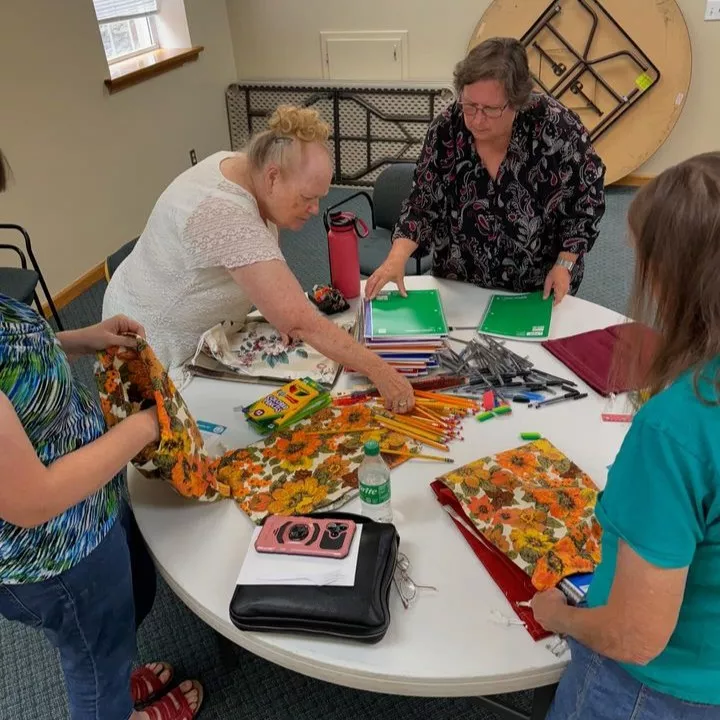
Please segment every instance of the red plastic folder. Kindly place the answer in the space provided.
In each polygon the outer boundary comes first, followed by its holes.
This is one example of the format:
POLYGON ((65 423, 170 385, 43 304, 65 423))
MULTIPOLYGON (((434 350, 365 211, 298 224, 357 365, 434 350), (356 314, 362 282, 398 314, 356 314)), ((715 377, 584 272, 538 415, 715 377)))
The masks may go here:
POLYGON ((507 599, 513 611, 525 624, 526 629, 534 640, 540 640, 553 635, 538 624, 534 617, 532 610, 528 607, 518 606, 518 603, 530 601, 537 591, 532 585, 530 577, 497 549, 476 530, 470 531, 474 526, 463 510, 462 506, 453 493, 441 480, 436 480, 430 484, 440 504, 449 506, 467 523, 468 527, 452 518, 456 526, 507 599))
POLYGON ((655 331, 639 323, 626 323, 554 340, 545 341, 541 344, 595 391, 604 396, 643 388, 642 376, 649 367, 658 342, 658 336, 655 331), (620 367, 614 377, 612 368, 614 354, 624 344, 637 346, 641 358, 635 378, 631 377, 630 367, 620 367))

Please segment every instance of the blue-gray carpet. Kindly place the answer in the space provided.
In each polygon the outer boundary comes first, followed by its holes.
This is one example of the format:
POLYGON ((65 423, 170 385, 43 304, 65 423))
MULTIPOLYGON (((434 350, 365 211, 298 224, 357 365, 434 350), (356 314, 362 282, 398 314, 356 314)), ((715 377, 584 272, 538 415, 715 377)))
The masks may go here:
MULTIPOLYGON (((495 720, 495 715, 481 707, 476 699, 424 699, 389 696, 351 690, 313 680, 273 665, 223 640, 192 614, 160 580, 156 605, 138 635, 139 652, 141 661, 166 660, 175 666, 178 677, 199 677, 208 692, 202 717, 206 720, 273 720, 322 718, 414 720, 421 717, 436 720, 495 720)), ((65 692, 56 654, 38 632, 0 620, 0 720, 64 720, 67 716, 65 692)), ((608 190, 608 209, 601 227, 601 235, 588 259, 585 280, 578 295, 621 312, 626 308, 634 260, 626 239, 625 216, 633 191, 629 189, 608 190)), ((299 233, 283 233, 281 239, 284 255, 306 290, 316 283, 328 282, 329 275, 322 219, 314 217, 299 233)), ((105 284, 103 280, 63 309, 60 314, 67 329, 81 327, 99 321, 105 284)), ((93 388, 90 360, 76 362, 75 370, 81 380, 93 388)), ((339 201, 349 190, 333 188, 323 206, 339 201)), ((513 695, 509 700, 527 712, 528 693, 513 695)))

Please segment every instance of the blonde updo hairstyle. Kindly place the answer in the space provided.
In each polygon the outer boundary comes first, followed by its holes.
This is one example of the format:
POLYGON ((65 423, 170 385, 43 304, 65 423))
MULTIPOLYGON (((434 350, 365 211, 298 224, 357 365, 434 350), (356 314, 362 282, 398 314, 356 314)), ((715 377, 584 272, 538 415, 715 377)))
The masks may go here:
POLYGON ((251 167, 255 170, 260 170, 272 163, 283 169, 288 163, 288 154, 284 151, 293 145, 316 142, 324 145, 330 134, 330 126, 321 119, 316 109, 283 105, 276 108, 269 120, 269 129, 256 134, 250 139, 245 151, 251 167))

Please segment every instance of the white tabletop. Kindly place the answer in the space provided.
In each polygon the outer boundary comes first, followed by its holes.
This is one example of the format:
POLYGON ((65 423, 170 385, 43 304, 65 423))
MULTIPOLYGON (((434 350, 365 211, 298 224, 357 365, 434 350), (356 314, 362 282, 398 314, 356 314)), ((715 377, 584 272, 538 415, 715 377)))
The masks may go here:
MULTIPOLYGON (((523 627, 505 627, 492 620, 491 609, 514 618, 509 604, 435 498, 428 484, 450 466, 412 460, 392 471, 392 501, 402 549, 409 557, 414 581, 437 586, 440 592, 422 594, 407 611, 394 591, 391 595, 391 623, 387 635, 377 646, 301 635, 240 632, 229 622, 229 604, 254 525, 231 500, 208 504, 182 499, 169 486, 143 478, 130 468, 129 476, 132 504, 140 527, 163 577, 190 609, 213 628, 242 647, 266 659, 309 676, 358 689, 417 696, 477 696, 539 687, 557 681, 568 659, 554 657, 543 641, 534 642, 523 627)), ((457 467, 472 460, 521 444, 520 431, 538 431, 566 453, 602 487, 606 480, 607 466, 614 460, 627 428, 622 424, 601 422, 604 399, 590 391, 590 398, 537 410, 514 404, 512 414, 479 424, 472 417, 465 421, 465 440, 450 445, 457 467)), ((263 395, 263 386, 196 379, 182 393, 196 418, 228 426, 222 440, 228 448, 243 447, 258 438, 232 409, 263 395)), ((490 293, 470 285, 427 277, 407 278, 408 288, 440 287, 449 326, 477 325, 490 293)), ((614 324, 622 320, 615 312, 569 296, 554 311, 550 336, 561 337, 614 324)), ((539 369, 565 377, 573 375, 537 343, 511 343, 514 350, 530 357, 539 369)), ((357 498, 342 509, 359 513, 357 498)), ((451 335, 469 339, 472 331, 455 331, 451 335)))

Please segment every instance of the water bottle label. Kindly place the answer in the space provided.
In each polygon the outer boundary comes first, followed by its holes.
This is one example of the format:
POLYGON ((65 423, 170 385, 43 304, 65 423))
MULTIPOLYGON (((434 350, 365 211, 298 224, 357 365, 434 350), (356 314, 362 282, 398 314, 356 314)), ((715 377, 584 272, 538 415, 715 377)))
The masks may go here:
POLYGON ((373 505, 378 505, 386 503, 390 500, 390 483, 389 481, 381 485, 366 485, 361 483, 359 487, 360 493, 360 498, 362 502, 373 505))

